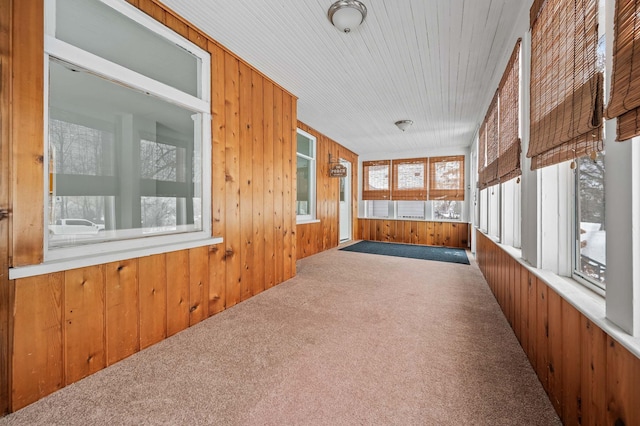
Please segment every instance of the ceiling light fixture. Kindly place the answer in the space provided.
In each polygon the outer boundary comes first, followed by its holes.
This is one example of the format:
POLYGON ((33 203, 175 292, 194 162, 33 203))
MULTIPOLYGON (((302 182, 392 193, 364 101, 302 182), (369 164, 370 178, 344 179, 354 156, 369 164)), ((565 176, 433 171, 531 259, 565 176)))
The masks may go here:
POLYGON ((357 0, 339 0, 332 4, 328 11, 328 17, 332 24, 342 32, 349 33, 363 22, 367 14, 367 10, 364 4, 357 0))
POLYGON ((400 121, 396 121, 395 124, 400 130, 404 132, 407 129, 413 124, 413 121, 411 120, 398 120, 400 121))

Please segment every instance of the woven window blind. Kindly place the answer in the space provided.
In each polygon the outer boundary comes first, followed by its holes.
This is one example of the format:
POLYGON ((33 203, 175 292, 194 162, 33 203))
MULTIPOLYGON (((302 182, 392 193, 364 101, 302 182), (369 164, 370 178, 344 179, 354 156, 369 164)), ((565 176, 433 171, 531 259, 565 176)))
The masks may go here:
POLYGON ((617 129, 617 141, 624 141, 640 134, 640 15, 640 0, 617 0, 614 21, 613 69, 612 78, 611 94, 606 113, 607 118, 618 118, 617 129))
POLYGON ((390 160, 382 160, 380 161, 367 161, 363 162, 363 200, 389 200, 391 195, 390 178, 390 160))
POLYGON ((429 200, 441 200, 464 201, 464 155, 457 156, 433 157, 429 158, 429 200))
POLYGON ((527 157, 532 158, 532 170, 585 155, 602 149, 603 75, 596 70, 598 37, 597 26, 597 0, 546 0, 541 2, 535 1, 531 11, 532 25, 530 142, 527 157))
POLYGON ((485 185, 486 155, 486 118, 482 124, 479 131, 478 159, 478 188, 483 189, 487 186, 485 185))
POLYGON ((520 159, 521 151, 521 142, 519 136, 519 56, 521 39, 519 39, 516 44, 498 88, 499 98, 499 140, 498 169, 497 174, 500 182, 504 182, 517 176, 521 175, 520 159))
POLYGON ((499 143, 498 91, 496 91, 488 110, 485 120, 486 126, 486 164, 483 182, 483 188, 498 183, 498 165, 499 143))
POLYGON ((427 158, 415 158, 413 159, 392 160, 393 175, 392 200, 427 200, 427 158))

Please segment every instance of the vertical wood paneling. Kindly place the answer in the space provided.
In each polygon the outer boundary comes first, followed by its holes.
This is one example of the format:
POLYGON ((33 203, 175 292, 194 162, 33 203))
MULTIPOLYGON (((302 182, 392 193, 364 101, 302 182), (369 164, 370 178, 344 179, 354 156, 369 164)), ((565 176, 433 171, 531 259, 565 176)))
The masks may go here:
POLYGON ((163 253, 158 255, 149 256, 138 259, 139 292, 140 308, 140 350, 148 347, 166 338, 167 334, 167 290, 166 257, 163 253))
POLYGON ((564 424, 569 426, 582 424, 581 372, 583 368, 582 364, 581 315, 576 309, 563 299, 562 302, 562 339, 563 343, 562 350, 562 382, 563 388, 562 419, 564 424))
POLYGON ((189 326, 194 325, 208 317, 208 301, 209 289, 208 287, 209 273, 208 267, 209 263, 209 251, 207 246, 190 249, 188 252, 189 266, 188 272, 189 274, 189 326))
POLYGON ((137 259, 110 263, 105 266, 106 324, 106 350, 107 366, 123 359, 140 350, 139 326, 138 283, 137 259))
MULTIPOLYGON (((0 16, 0 208, 8 208, 11 204, 11 179, 10 170, 11 166, 10 125, 11 96, 10 98, 12 58, 10 54, 11 48, 12 16, 12 0, 0 0, 0 10, 4 11, 0 16)), ((11 229, 9 220, 0 221, 0 415, 7 413, 11 408, 11 386, 13 342, 13 334, 12 309, 14 283, 8 279, 8 271, 10 266, 11 244, 10 234, 11 229)))
POLYGON ((265 287, 265 267, 264 263, 265 253, 264 228, 264 182, 263 175, 265 166, 264 157, 264 130, 263 77, 256 72, 252 72, 251 96, 252 106, 252 132, 253 138, 252 161, 253 173, 252 178, 253 200, 252 223, 253 235, 252 239, 253 251, 253 280, 250 287, 250 291, 251 295, 255 295, 263 291, 265 287))
POLYGON ((240 62, 239 67, 240 107, 239 118, 240 122, 239 135, 239 152, 240 212, 240 252, 241 266, 240 289, 240 300, 245 300, 252 296, 254 255, 253 246, 253 149, 252 109, 251 100, 252 91, 251 87, 252 83, 251 70, 246 64, 240 62))
POLYGON ((105 325, 105 302, 105 269, 104 265, 65 271, 64 308, 65 328, 64 332, 65 366, 65 378, 66 384, 70 384, 98 371, 106 366, 104 329, 105 325))
POLYGON ((19 149, 13 149, 12 199, 13 255, 13 266, 38 264, 43 262, 42 242, 44 233, 44 215, 42 191, 44 168, 43 143, 43 132, 44 54, 44 2, 36 1, 13 1, 13 20, 16 24, 12 26, 12 51, 21 53, 12 56, 12 106, 11 139, 19 142, 19 149))
MULTIPOLYGON (((608 413, 603 413, 605 405, 603 400, 601 406, 596 406, 599 402, 600 395, 597 396, 598 400, 591 399, 590 411, 594 410, 593 424, 605 424, 604 414, 607 414, 606 424, 616 425, 636 425, 640 424, 639 388, 640 384, 640 363, 636 357, 610 337, 608 337, 606 347, 607 374, 606 383, 608 413)), ((602 384, 604 377, 597 376, 597 383, 592 383, 593 386, 602 384)), ((592 389, 592 396, 594 391, 599 391, 599 389, 592 389)), ((598 335, 598 349, 600 347, 598 335)))
MULTIPOLYGON (((582 416, 583 424, 594 425, 606 424, 607 418, 605 392, 607 388, 607 373, 615 375, 615 368, 607 369, 611 362, 608 358, 607 335, 598 327, 583 316, 581 321, 582 353, 582 373, 581 382, 582 416)), ((638 397, 637 388, 634 394, 638 397)), ((635 423, 624 423, 628 425, 635 423)), ((613 422, 609 424, 617 424, 613 422)))
MULTIPOLYGON (((638 384, 640 380, 640 360, 613 339, 522 265, 517 265, 520 269, 520 296, 516 296, 515 315, 520 317, 520 340, 524 350, 547 392, 556 411, 565 425, 623 425, 640 424, 640 405, 638 401, 638 384)), ((501 270, 506 253, 481 233, 477 232, 477 248, 476 259, 492 291, 500 287, 504 276, 501 270)))
MULTIPOLYGON (((225 236, 226 192, 226 169, 225 120, 225 79, 219 77, 225 75, 225 55, 223 50, 210 40, 208 47, 211 54, 212 119, 212 236, 225 236)), ((210 265, 209 302, 209 314, 212 315, 225 309, 226 303, 226 251, 224 245, 218 245, 211 248, 209 259, 210 265)))
POLYGON ((538 280, 537 287, 537 295, 536 342, 536 346, 537 350, 536 355, 536 370, 544 389, 548 391, 548 363, 548 348, 549 344, 548 339, 548 314, 547 291, 547 286, 538 280))
POLYGON ((293 269, 292 264, 295 263, 292 240, 295 240, 294 229, 292 225, 292 220, 295 211, 295 207, 292 198, 294 194, 292 190, 292 177, 294 161, 295 157, 292 158, 292 129, 291 110, 292 106, 291 97, 284 94, 282 107, 283 111, 282 134, 283 176, 283 236, 284 240, 283 255, 283 280, 287 280, 291 278, 293 269))
MULTIPOLYGON (((297 98, 291 96, 290 116, 291 126, 291 155, 290 159, 291 177, 291 211, 290 209, 291 217, 291 229, 292 234, 290 238, 292 246, 291 251, 292 256, 290 270, 290 276, 292 277, 296 275, 297 245, 297 223, 296 211, 297 189, 297 129, 296 125, 297 121, 297 98)), ((357 217, 357 210, 353 209, 353 215, 357 217)), ((353 220, 353 226, 356 226, 357 221, 353 220)), ((357 162, 354 168, 357 169, 357 162)), ((357 204, 353 204, 355 207, 357 204)))
MULTIPOLYGON (((0 372, 0 413, 11 389, 12 408, 21 406, 176 333, 237 302, 294 275, 297 243, 293 206, 295 199, 295 147, 296 99, 155 0, 129 0, 132 4, 211 53, 212 147, 212 234, 224 238, 224 245, 198 248, 35 277, 14 295, 12 283, 7 281, 0 296, 0 322, 7 317, 0 327, 9 324, 0 358, 14 345, 12 361, 18 365, 8 372, 14 383, 13 388, 0 372), (49 352, 29 352, 39 360, 32 362, 30 357, 17 358, 31 348, 33 335, 40 333, 49 352), (8 308, 10 301, 15 301, 16 330, 40 330, 14 336, 8 308), (37 299, 27 306, 24 291, 35 291, 37 299), (24 314, 32 309, 39 311, 36 315, 24 314)), ((42 155, 43 103, 43 2, 0 0, 3 11, 12 11, 11 18, 21 24, 8 33, 8 14, 2 14, 0 32, 2 75, 13 74, 14 81, 2 77, 0 100, 0 124, 2 139, 0 158, 3 173, 12 167, 16 177, 8 188, 9 179, 0 179, 0 204, 12 192, 14 236, 7 247, 0 246, 0 254, 13 250, 15 266, 40 263, 42 258, 43 213, 41 191, 44 159, 42 155), (10 148, 6 142, 8 131, 22 144, 9 155, 10 148), (11 39, 13 52, 21 53, 7 60, 6 51, 11 39), (15 96, 13 104, 8 97, 10 91, 15 96), (8 63, 12 72, 4 74, 8 63)), ((330 226, 330 235, 337 237, 337 222, 330 226)), ((0 225, 0 240, 6 234, 3 221, 0 225)), ((332 206, 337 207, 337 189, 333 191, 334 198, 332 206)), ((1 368, 11 364, 6 359, 1 368)))
POLYGON ((45 276, 22 279, 16 282, 14 320, 14 331, 15 339, 12 365, 13 387, 12 410, 17 410, 64 386, 63 327, 64 272, 45 276))
POLYGON ((282 135, 283 127, 283 92, 279 89, 274 87, 273 108, 273 144, 274 148, 273 155, 274 183, 274 198, 273 211, 275 235, 274 243, 275 257, 275 283, 283 282, 284 276, 284 246, 283 223, 284 219, 283 204, 283 196, 284 192, 283 181, 283 139, 282 135))
POLYGON ((241 289, 240 284, 242 269, 241 259, 240 200, 240 168, 239 129, 240 125, 239 110, 240 91, 239 86, 239 63, 237 59, 225 52, 225 119, 226 125, 225 129, 226 147, 226 213, 225 217, 226 279, 226 306, 230 307, 238 303, 241 299, 241 289))
POLYGON ((558 415, 562 418, 563 387, 562 378, 563 363, 562 354, 563 349, 562 336, 562 325, 563 321, 562 314, 562 299, 557 293, 550 289, 547 292, 548 326, 548 392, 551 401, 558 415))
POLYGON ((274 214, 274 163, 272 160, 274 156, 274 117, 273 113, 274 91, 274 84, 265 79, 263 86, 264 135, 264 144, 263 148, 264 166, 263 174, 264 184, 264 235, 265 255, 264 259, 265 271, 265 288, 268 289, 276 284, 275 273, 275 250, 276 238, 274 214))
MULTIPOLYGON (((422 221, 389 220, 383 219, 358 219, 359 223, 355 230, 357 239, 410 244, 429 245, 440 245, 467 249, 466 242, 457 236, 462 233, 466 235, 468 231, 469 224, 465 223, 457 223, 422 221)), ((299 226, 297 227, 305 229, 306 225, 299 226)), ((336 247, 337 243, 326 248, 336 247)), ((340 207, 336 203, 336 210, 340 207)))
POLYGON ((165 253, 167 265, 171 265, 166 269, 167 281, 167 336, 171 336, 185 329, 189 326, 190 318, 190 307, 189 303, 190 299, 189 264, 189 256, 187 250, 165 253))

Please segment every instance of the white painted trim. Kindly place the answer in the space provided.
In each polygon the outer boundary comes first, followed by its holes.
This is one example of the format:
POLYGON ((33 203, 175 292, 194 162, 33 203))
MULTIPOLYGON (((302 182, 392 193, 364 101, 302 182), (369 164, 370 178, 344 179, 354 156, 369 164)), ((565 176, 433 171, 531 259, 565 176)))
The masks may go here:
POLYGON ((321 221, 318 219, 301 219, 296 222, 296 225, 303 225, 316 223, 320 223, 321 221))
POLYGON ((96 254, 70 259, 48 261, 41 264, 21 267, 9 268, 9 278, 11 280, 75 269, 130 259, 143 257, 175 251, 190 249, 199 247, 217 245, 223 243, 223 238, 219 237, 209 238, 170 244, 163 244, 131 250, 125 250, 107 253, 96 254))
POLYGON ((47 35, 45 39, 45 51, 54 57, 77 66, 91 73, 111 81, 116 80, 140 92, 150 94, 177 105, 195 112, 210 113, 210 106, 208 102, 146 76, 76 47, 70 44, 47 35))

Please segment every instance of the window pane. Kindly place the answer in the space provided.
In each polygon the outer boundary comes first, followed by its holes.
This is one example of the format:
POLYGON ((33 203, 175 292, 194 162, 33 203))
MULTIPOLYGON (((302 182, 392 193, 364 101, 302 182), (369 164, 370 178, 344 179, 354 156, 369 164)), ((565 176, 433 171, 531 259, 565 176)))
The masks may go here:
POLYGON ((462 212, 462 202, 458 201, 448 200, 437 200, 432 202, 433 204, 433 216, 434 220, 441 219, 460 220, 462 212))
POLYGON ((398 164, 398 189, 420 189, 424 188, 425 176, 425 164, 398 164))
POLYGON ((301 156, 297 156, 297 192, 296 215, 311 215, 311 184, 312 172, 311 161, 301 156))
POLYGON ((148 96, 62 63, 50 60, 49 129, 50 160, 49 247, 56 247, 83 244, 160 233, 188 232, 202 229, 201 218, 201 142, 195 143, 195 128, 200 119, 194 113, 154 97, 148 96), (58 226, 59 221, 66 225, 66 219, 85 219, 102 226, 99 233, 87 227, 83 229, 58 226))
POLYGON ((579 237, 577 244, 578 262, 575 269, 582 275, 603 288, 605 284, 606 266, 606 240, 605 217, 604 168, 604 151, 597 156, 596 162, 587 157, 578 160, 578 229, 577 233, 579 237))
POLYGON ((308 157, 314 157, 313 148, 313 141, 302 134, 298 133, 297 136, 297 153, 304 155, 308 157))
POLYGON ((198 72, 199 60, 192 54, 97 0, 56 0, 56 38, 115 63, 171 86, 194 96, 199 96, 198 89, 198 72))

